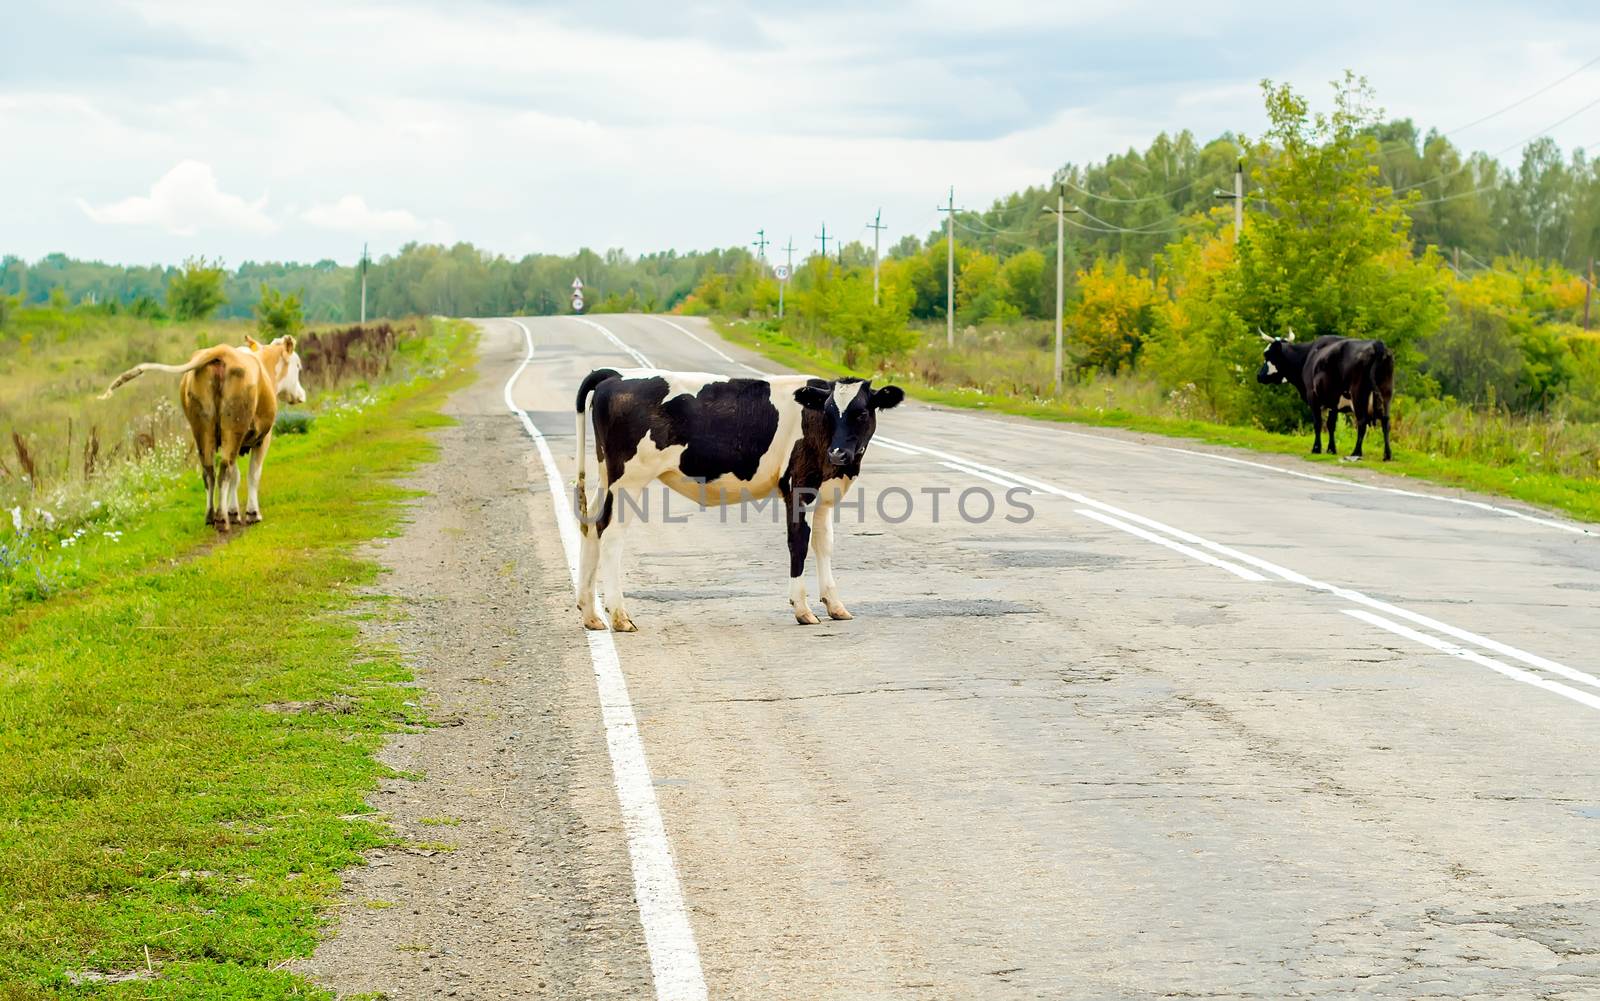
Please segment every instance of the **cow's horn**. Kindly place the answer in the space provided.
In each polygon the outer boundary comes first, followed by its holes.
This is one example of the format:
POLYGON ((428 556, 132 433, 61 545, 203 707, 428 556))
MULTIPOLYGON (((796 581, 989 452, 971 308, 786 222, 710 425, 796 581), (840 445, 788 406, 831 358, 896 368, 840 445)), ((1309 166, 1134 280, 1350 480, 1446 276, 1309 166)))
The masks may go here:
POLYGON ((1288 335, 1287 339, 1291 342, 1295 341, 1295 332, 1292 327, 1287 327, 1288 335))
POLYGON ((1264 340, 1269 342, 1274 339, 1268 335, 1258 326, 1257 330, 1260 337, 1264 340))

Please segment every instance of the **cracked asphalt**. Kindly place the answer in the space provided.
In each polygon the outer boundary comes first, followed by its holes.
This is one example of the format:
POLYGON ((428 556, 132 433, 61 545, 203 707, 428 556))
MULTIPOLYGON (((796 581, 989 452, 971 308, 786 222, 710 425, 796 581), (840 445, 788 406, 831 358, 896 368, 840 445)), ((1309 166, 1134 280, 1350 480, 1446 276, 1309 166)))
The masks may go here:
MULTIPOLYGON (((1249 579, 1081 513, 1079 501, 1033 492, 1030 521, 965 521, 947 508, 963 490, 988 484, 967 464, 874 444, 860 486, 866 490, 949 488, 939 519, 922 503, 903 521, 844 516, 834 564, 853 621, 798 627, 787 609, 784 531, 770 516, 725 518, 675 499, 672 518, 633 526, 625 562, 634 634, 615 637, 711 998, 1600 998, 1600 730, 1595 707, 1347 615, 1346 597, 1261 573, 1249 579)), ((436 859, 411 860, 418 907, 346 912, 349 935, 381 942, 422 921, 483 979, 460 997, 636 997, 648 979, 595 697, 545 480, 528 440, 513 433, 448 436, 439 468, 465 532, 449 544, 484 557, 429 568, 426 582, 471 604, 482 566, 517 561, 521 608, 481 617, 534 665, 498 687, 459 690, 429 680, 471 670, 469 655, 444 643, 412 652, 441 712, 465 712, 465 725, 433 732, 405 766, 430 773, 473 758, 474 734, 530 699, 556 707, 560 726, 530 727, 520 805, 472 801, 420 782, 413 811, 493 812, 496 821, 466 837, 489 874, 556 819, 567 825, 535 842, 569 878, 540 883, 524 859, 511 886, 538 898, 513 924, 543 952, 539 987, 518 967, 496 980, 495 919, 452 927, 449 908, 422 892, 436 859), (602 932, 572 943, 525 926, 569 912, 600 916, 602 932), (538 756, 559 755, 559 784, 542 785, 538 756)), ((1356 469, 1248 456, 1263 467, 1219 461, 1204 447, 929 408, 911 402, 881 417, 879 435, 1045 482, 1584 672, 1600 667, 1600 540, 1475 508, 1365 488, 1396 482, 1356 469)), ((527 319, 535 355, 512 390, 572 477, 572 394, 587 370, 634 362, 597 330, 568 318, 527 319)), ((653 317, 591 317, 661 368, 719 372, 731 366, 712 349, 653 317)), ((482 378, 456 405, 492 426, 502 386, 523 358, 522 331, 504 320, 483 321, 482 378)), ((331 979, 356 990, 358 965, 384 962, 383 947, 340 959, 337 943, 318 955, 331 979)), ((673 318, 728 356, 765 367, 694 319, 673 318)), ((1489 653, 1517 670, 1583 690, 1585 683, 1489 653)), ((390 996, 435 996, 401 977, 390 996)))

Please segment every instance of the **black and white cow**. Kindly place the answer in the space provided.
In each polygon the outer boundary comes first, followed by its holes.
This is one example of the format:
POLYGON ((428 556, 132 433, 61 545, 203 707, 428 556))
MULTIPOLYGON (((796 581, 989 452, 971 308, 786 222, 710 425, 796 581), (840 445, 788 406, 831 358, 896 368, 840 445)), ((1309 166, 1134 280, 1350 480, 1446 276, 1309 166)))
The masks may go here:
POLYGON ((604 592, 613 630, 635 631, 624 605, 621 565, 623 530, 631 512, 642 510, 640 495, 655 480, 702 504, 736 503, 781 493, 785 509, 790 565, 789 603, 799 624, 816 624, 802 580, 808 542, 816 557, 822 601, 832 619, 852 618, 839 598, 832 570, 833 510, 859 474, 860 464, 876 428, 876 413, 900 404, 904 393, 893 385, 876 388, 859 379, 824 380, 805 376, 735 378, 699 373, 597 369, 584 378, 577 395, 578 506, 583 535, 579 571, 579 608, 585 628, 606 629, 595 608, 596 573, 603 567, 604 592), (585 486, 586 410, 592 413, 602 485, 598 513, 591 519, 585 486), (815 525, 807 524, 808 505, 815 525))
POLYGON ((1258 330, 1262 338, 1269 341, 1256 379, 1265 385, 1287 382, 1296 388, 1312 411, 1314 434, 1313 455, 1321 452, 1322 413, 1327 410, 1328 454, 1336 454, 1335 433, 1338 413, 1353 413, 1358 435, 1351 457, 1360 459, 1367 426, 1375 421, 1381 424, 1384 441, 1384 462, 1392 458, 1390 443, 1390 410, 1393 393, 1394 357, 1382 340, 1361 340, 1332 335, 1320 336, 1306 344, 1294 344, 1294 331, 1290 328, 1288 338, 1273 338, 1258 330))

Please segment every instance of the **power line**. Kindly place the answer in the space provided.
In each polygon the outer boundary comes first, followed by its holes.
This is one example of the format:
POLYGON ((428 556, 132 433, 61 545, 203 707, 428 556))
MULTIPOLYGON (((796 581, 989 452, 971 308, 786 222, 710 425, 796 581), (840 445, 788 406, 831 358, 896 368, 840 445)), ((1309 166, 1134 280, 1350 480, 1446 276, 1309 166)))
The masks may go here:
POLYGON ((1164 193, 1136 198, 1121 198, 1113 196, 1096 194, 1069 181, 1061 182, 1066 186, 1086 196, 1102 201, 1121 204, 1135 204, 1159 200, 1164 200, 1191 188, 1201 180, 1197 178, 1188 183, 1164 193))
MULTIPOLYGON (((1521 148, 1546 135, 1551 131, 1600 104, 1600 97, 1588 103, 1529 137, 1489 154, 1490 159, 1495 159, 1511 150, 1521 148)), ((1458 175, 1472 168, 1478 161, 1472 157, 1467 157, 1459 167, 1452 171, 1393 190, 1393 194, 1399 194, 1458 175)))
POLYGON ((1467 130, 1510 111, 1551 90, 1587 69, 1600 63, 1600 55, 1555 81, 1498 110, 1466 124, 1439 134, 1444 137, 1467 130))

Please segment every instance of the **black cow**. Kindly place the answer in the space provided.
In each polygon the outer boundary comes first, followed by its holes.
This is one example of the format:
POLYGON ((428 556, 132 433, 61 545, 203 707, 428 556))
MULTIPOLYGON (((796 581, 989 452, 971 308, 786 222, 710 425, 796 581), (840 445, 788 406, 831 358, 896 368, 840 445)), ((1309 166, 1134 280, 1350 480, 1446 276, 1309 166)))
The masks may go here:
POLYGON ((904 393, 893 385, 875 389, 862 379, 823 380, 802 375, 757 379, 662 371, 597 369, 584 378, 577 395, 577 501, 583 535, 579 572, 579 608, 586 629, 607 628, 595 611, 597 569, 604 563, 604 591, 613 630, 628 632, 636 629, 625 610, 621 576, 622 529, 633 512, 647 509, 639 502, 646 487, 655 480, 701 504, 760 499, 780 491, 785 505, 790 566, 789 602, 799 624, 816 624, 802 580, 808 543, 816 555, 822 601, 833 619, 852 618, 838 596, 831 565, 834 508, 855 479, 876 426, 876 413, 900 404, 904 393), (603 491, 591 524, 585 490, 586 410, 592 412, 603 491), (808 504, 815 524, 807 523, 808 504))
POLYGON ((1327 410, 1328 453, 1336 455, 1335 434, 1338 412, 1354 413, 1358 437, 1351 458, 1360 459, 1367 426, 1374 421, 1380 422, 1384 440, 1384 462, 1392 458, 1390 443, 1390 408, 1393 392, 1394 357, 1382 340, 1357 340, 1334 335, 1319 336, 1307 344, 1295 344, 1292 327, 1287 338, 1271 338, 1259 331, 1268 342, 1257 380, 1265 385, 1287 382, 1297 389, 1312 411, 1314 434, 1313 455, 1321 452, 1322 411, 1327 410))

